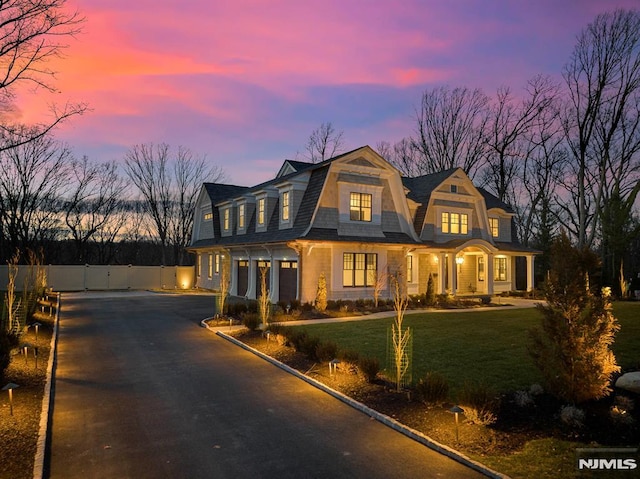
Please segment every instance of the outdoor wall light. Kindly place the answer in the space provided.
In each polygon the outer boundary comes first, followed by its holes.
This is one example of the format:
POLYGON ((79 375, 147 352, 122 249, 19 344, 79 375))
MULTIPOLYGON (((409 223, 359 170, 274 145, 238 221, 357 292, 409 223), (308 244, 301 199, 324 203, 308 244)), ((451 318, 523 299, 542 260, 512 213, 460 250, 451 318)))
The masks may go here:
POLYGON ((456 258, 456 262, 458 265, 462 265, 464 262, 464 256, 457 256, 456 258))
POLYGON ((13 389, 15 389, 19 387, 20 386, 14 383, 9 383, 3 387, 2 390, 4 391, 8 391, 9 397, 10 411, 10 415, 13 416, 13 397, 12 393, 13 389))

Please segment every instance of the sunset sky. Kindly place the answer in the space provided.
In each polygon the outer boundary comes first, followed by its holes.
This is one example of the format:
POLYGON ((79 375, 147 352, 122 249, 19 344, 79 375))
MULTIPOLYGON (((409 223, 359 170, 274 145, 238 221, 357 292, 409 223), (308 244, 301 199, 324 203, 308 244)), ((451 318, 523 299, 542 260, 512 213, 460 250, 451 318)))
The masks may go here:
MULTIPOLYGON (((519 93, 534 74, 548 74, 558 78, 574 46, 576 36, 599 12, 638 7, 638 0, 539 0, 532 2, 513 0, 413 0, 391 1, 338 0, 68 0, 87 18, 82 32, 65 51, 66 59, 57 62, 56 103, 87 101, 91 111, 70 121, 55 132, 57 137, 70 145, 77 156, 86 155, 94 161, 120 160, 131 145, 152 142, 188 147, 225 169, 228 183, 250 186, 273 177, 284 159, 296 159, 312 130, 327 120, 343 132, 347 150, 385 140, 392 143, 413 133, 414 111, 425 89, 441 85, 479 87, 491 96, 500 85, 507 85, 519 93)), ((40 121, 50 97, 40 92, 34 95, 20 95, 18 105, 21 122, 40 121)))

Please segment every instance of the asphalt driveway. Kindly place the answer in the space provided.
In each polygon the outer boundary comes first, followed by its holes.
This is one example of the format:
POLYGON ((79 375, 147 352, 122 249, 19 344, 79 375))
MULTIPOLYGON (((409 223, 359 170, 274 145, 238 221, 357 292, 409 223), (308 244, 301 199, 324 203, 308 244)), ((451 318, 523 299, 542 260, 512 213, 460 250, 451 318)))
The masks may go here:
POLYGON ((413 441, 274 366, 199 327, 199 320, 210 315, 212 297, 200 295, 80 293, 63 295, 50 448, 46 469, 51 478, 390 478, 458 478, 479 477, 478 473, 413 441))

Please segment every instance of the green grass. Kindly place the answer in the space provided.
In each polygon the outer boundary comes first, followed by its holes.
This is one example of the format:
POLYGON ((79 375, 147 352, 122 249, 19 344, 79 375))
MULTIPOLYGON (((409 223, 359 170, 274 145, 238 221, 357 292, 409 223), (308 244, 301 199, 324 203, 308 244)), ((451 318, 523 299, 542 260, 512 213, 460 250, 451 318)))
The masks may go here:
MULTIPOLYGON (((448 378, 453 396, 467 380, 479 380, 500 393, 529 387, 532 383, 541 383, 541 378, 528 353, 528 330, 540 324, 540 313, 534 309, 516 309, 510 310, 427 313, 405 316, 405 325, 413 329, 413 378, 415 382, 429 371, 438 371, 448 378)), ((356 349, 363 356, 377 357, 383 365, 387 364, 387 335, 393 318, 384 319, 300 326, 312 335, 336 342, 340 348, 356 349)), ((613 348, 619 363, 624 368, 640 367, 640 303, 623 302, 614 304, 614 313, 622 326, 613 348)))

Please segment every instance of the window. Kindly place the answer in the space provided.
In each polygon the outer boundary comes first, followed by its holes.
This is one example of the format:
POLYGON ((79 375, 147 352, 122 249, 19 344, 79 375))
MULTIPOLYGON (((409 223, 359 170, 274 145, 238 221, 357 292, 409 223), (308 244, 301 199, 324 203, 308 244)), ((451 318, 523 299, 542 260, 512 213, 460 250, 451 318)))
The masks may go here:
POLYGON ((494 259, 495 272, 494 277, 494 281, 507 281, 507 257, 498 257, 494 259))
MULTIPOLYGON (((212 278, 213 262, 213 256, 214 255, 210 254, 208 256, 208 278, 212 278)), ((216 257, 217 259, 217 254, 216 257)))
POLYGON ((355 287, 374 286, 377 274, 377 254, 369 253, 343 253, 343 287, 355 287))
POLYGON ((196 264, 196 271, 197 277, 200 277, 201 275, 201 254, 199 254, 197 255, 196 264))
POLYGON ((485 264, 484 257, 479 255, 478 260, 478 281, 484 281, 485 279, 485 264))
POLYGON ((289 221, 289 192, 284 192, 282 193, 281 206, 282 208, 281 213, 281 217, 282 221, 289 221))
POLYGON ((372 195, 364 193, 356 193, 352 192, 350 195, 350 221, 357 221, 372 222, 372 195))
POLYGON ((489 227, 491 234, 491 236, 495 238, 499 236, 499 219, 497 218, 489 218, 489 227))
POLYGON ((224 230, 227 231, 230 229, 230 209, 228 208, 224 210, 224 230))
POLYGON ((219 274, 220 270, 220 256, 221 255, 217 254, 215 256, 215 273, 216 275, 219 274))
POLYGON ((245 226, 245 206, 246 205, 242 204, 238 206, 238 228, 242 230, 245 226))
POLYGON ((203 218, 205 221, 209 221, 213 219, 213 215, 212 212, 206 212, 208 213, 204 213, 203 218))
POLYGON ((458 189, 457 185, 452 185, 454 184, 450 185, 450 192, 453 193, 458 193, 458 189))
POLYGON ((281 261, 280 265, 281 269, 297 269, 297 262, 293 261, 281 261))
POLYGON ((413 257, 411 256, 407 256, 407 282, 411 283, 412 281, 413 283, 413 257))
POLYGON ((264 225, 265 223, 265 207, 266 201, 263 197, 262 199, 258 200, 258 213, 257 217, 258 221, 258 225, 264 225))
POLYGON ((468 215, 466 214, 443 212, 441 216, 441 225, 442 233, 453 234, 468 234, 468 215))

